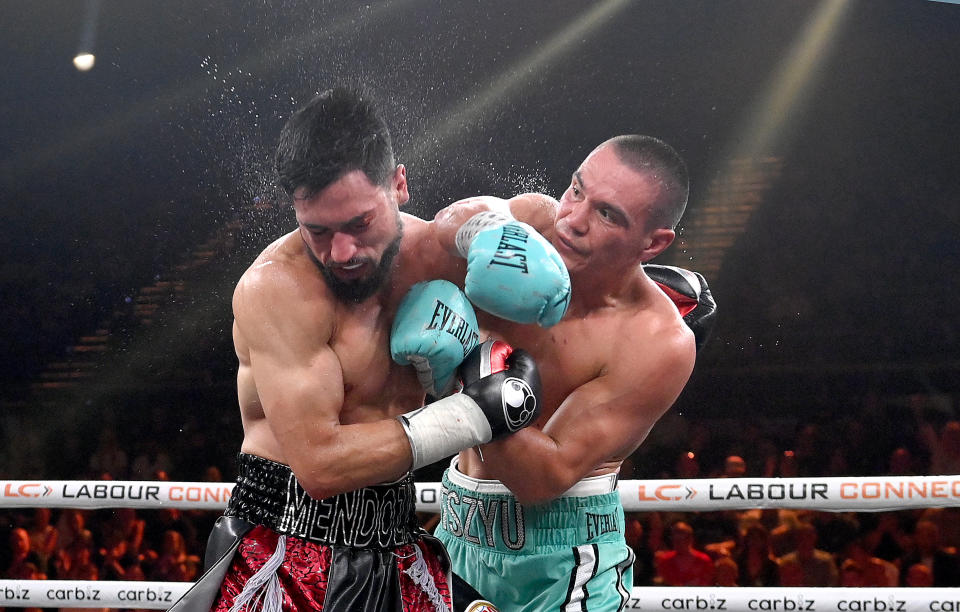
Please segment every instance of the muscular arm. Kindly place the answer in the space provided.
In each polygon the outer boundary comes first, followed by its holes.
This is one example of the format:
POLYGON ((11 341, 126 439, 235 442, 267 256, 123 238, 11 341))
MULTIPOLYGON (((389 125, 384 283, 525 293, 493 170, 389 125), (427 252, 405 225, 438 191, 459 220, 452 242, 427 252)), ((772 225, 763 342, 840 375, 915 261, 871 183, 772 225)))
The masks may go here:
MULTIPOLYGON (((270 435, 266 444, 282 456, 268 457, 288 464, 308 494, 317 499, 365 486, 396 479, 410 467, 412 459, 410 446, 400 424, 394 419, 345 425, 339 421, 344 399, 343 375, 338 357, 331 347, 333 304, 322 296, 309 294, 309 290, 299 286, 294 275, 285 272, 282 264, 269 264, 247 274, 238 286, 234 297, 235 335, 241 360, 241 373, 252 376, 270 435)), ((245 449, 264 440, 264 436, 252 433, 252 429, 264 426, 263 419, 252 419, 245 415, 245 449)))
POLYGON ((502 211, 521 221, 529 224, 542 234, 547 235, 552 229, 558 205, 557 201, 546 195, 534 193, 520 194, 508 200, 490 196, 478 196, 457 201, 438 212, 432 224, 438 242, 450 255, 458 255, 455 240, 457 230, 471 217, 481 212, 493 210, 502 211))
POLYGON ((614 457, 622 459, 635 450, 648 434, 656 422, 676 400, 692 372, 695 352, 691 334, 681 329, 682 333, 672 331, 654 352, 619 347, 622 357, 605 372, 571 392, 542 429, 528 428, 510 437, 484 446, 482 450, 486 470, 507 485, 522 503, 536 503, 557 497, 581 479, 614 457))

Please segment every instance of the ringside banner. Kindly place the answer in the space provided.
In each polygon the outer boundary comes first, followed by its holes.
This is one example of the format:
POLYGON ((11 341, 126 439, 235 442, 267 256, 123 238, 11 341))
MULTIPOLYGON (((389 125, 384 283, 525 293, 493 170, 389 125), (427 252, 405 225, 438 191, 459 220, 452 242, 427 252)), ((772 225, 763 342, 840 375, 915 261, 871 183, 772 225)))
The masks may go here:
MULTIPOLYGON (((659 510, 704 511, 763 508, 791 508, 830 511, 891 511, 906 507, 919 508, 960 506, 960 475, 944 476, 880 476, 868 477, 621 480, 618 487, 625 511, 652 511, 659 510)), ((0 505, 5 507, 148 508, 175 507, 186 509, 223 510, 230 497, 234 483, 143 481, 0 481, 0 505)), ((441 483, 416 483, 417 510, 427 512, 438 512, 443 498, 441 483)))
MULTIPOLYGON (((634 587, 624 610, 644 610, 650 612, 960 612, 960 591, 949 588, 829 588, 677 587, 634 587)), ((0 607, 69 608, 126 608, 167 610, 193 583, 103 581, 23 580, 0 580, 0 607)))

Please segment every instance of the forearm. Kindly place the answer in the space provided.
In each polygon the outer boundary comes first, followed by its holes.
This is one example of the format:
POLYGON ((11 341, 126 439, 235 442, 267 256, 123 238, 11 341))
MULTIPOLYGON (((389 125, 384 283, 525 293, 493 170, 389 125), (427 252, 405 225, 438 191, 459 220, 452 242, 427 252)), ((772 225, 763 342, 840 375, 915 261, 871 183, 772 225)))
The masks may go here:
POLYGON ((449 254, 453 256, 460 256, 456 244, 456 235, 462 225, 475 215, 484 212, 493 210, 502 212, 506 214, 511 214, 506 200, 491 196, 478 196, 458 201, 446 207, 437 213, 434 219, 434 223, 437 239, 442 248, 449 254))
POLYGON ((386 419, 378 422, 336 426, 315 440, 302 439, 297 446, 301 449, 289 458, 289 464, 301 485, 312 498, 319 499, 373 485, 394 481, 411 469, 412 455, 409 441, 399 422, 394 419, 386 419))
POLYGON ((539 430, 529 428, 514 435, 481 447, 483 473, 502 482, 523 503, 539 503, 559 497, 577 482, 592 471, 593 466, 571 459, 572 449, 567 448, 560 442, 539 430))

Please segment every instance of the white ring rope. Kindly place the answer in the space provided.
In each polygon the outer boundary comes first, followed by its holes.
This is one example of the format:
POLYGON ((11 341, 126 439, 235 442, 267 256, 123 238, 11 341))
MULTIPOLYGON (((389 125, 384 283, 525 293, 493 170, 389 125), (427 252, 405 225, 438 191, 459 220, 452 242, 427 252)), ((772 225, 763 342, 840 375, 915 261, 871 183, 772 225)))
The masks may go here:
MULTIPOLYGON (((865 477, 627 480, 617 485, 626 511, 709 511, 762 508, 791 508, 833 511, 882 511, 916 508, 960 506, 960 476, 865 477)), ((866 612, 960 612, 960 589, 941 588, 689 587, 634 587, 626 609, 678 612, 797 612, 809 611, 866 612)), ((0 480, 0 507, 25 508, 34 507, 95 509, 124 507, 222 510, 231 494, 233 483, 146 481, 0 480)), ((0 606, 55 608, 129 608, 165 610, 193 584, 188 582, 77 581, 61 580, 0 580, 0 606)), ((417 509, 437 513, 441 502, 441 483, 417 483, 417 509)))
MULTIPOLYGON (((634 587, 625 609, 671 612, 957 612, 960 608, 960 588, 860 588, 838 587, 830 588, 800 587, 634 587)), ((193 584, 188 582, 86 581, 53 580, 0 580, 0 606, 48 608, 129 608, 166 610, 193 584)))
MULTIPOLYGON (((633 480, 619 481, 618 488, 625 511, 713 511, 764 508, 810 509, 836 512, 855 511, 875 512, 914 508, 932 508, 960 506, 960 475, 945 476, 884 476, 862 477, 633 480)), ((0 480, 0 507, 101 508, 133 507, 223 510, 233 488, 233 483, 148 481, 58 480, 0 480)), ((441 483, 417 483, 417 510, 438 513, 441 501, 441 483)))

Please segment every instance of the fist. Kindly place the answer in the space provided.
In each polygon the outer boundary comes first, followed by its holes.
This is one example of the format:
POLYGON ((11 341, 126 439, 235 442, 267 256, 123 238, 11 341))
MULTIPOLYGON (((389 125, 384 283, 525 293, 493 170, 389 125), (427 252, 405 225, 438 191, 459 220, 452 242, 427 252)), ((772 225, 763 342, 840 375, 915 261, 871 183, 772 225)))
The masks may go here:
POLYGON ((527 224, 514 220, 480 231, 473 239, 467 252, 467 272, 464 286, 466 295, 474 305, 501 318, 523 324, 536 323, 544 327, 555 325, 562 319, 569 304, 571 286, 568 272, 559 254, 550 242, 527 224))
POLYGON ((414 365, 418 378, 425 391, 435 397, 441 397, 453 390, 456 382, 455 372, 464 359, 478 344, 478 326, 475 313, 472 306, 462 291, 454 284, 442 279, 415 284, 400 303, 391 331, 390 347, 392 359, 400 365, 414 365))

